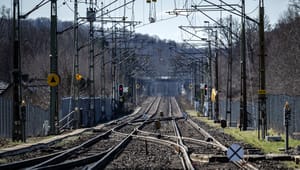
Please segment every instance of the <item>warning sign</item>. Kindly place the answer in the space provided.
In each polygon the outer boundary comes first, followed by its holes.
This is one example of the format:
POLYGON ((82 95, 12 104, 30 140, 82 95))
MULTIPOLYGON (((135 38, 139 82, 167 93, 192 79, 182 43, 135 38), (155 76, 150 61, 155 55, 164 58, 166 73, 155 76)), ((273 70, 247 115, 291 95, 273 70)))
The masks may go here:
POLYGON ((240 145, 236 144, 232 144, 227 150, 227 156, 230 161, 234 162, 242 160, 244 156, 244 151, 242 147, 240 145))
POLYGON ((58 85, 60 81, 60 79, 58 75, 54 73, 50 73, 48 76, 47 81, 48 85, 52 87, 58 86, 58 85))
POLYGON ((140 88, 140 84, 137 83, 136 85, 136 89, 139 89, 140 88))

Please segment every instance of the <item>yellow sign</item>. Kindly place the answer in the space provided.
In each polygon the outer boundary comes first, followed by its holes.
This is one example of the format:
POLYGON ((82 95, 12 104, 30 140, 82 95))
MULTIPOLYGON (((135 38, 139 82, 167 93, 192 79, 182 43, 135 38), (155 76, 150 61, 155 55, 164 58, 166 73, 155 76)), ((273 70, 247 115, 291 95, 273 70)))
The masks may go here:
POLYGON ((54 87, 58 85, 60 81, 60 79, 58 75, 54 73, 50 73, 48 76, 47 81, 48 85, 52 87, 54 87))
POLYGON ((76 77, 76 80, 80 81, 82 79, 82 75, 78 73, 77 73, 75 77, 76 77))
POLYGON ((139 90, 140 86, 137 82, 136 87, 137 90, 138 88, 139 90))
POLYGON ((266 94, 266 90, 258 90, 258 94, 266 94))
POLYGON ((216 94, 217 96, 217 90, 216 92, 215 88, 212 89, 211 97, 211 101, 214 102, 215 102, 216 94))

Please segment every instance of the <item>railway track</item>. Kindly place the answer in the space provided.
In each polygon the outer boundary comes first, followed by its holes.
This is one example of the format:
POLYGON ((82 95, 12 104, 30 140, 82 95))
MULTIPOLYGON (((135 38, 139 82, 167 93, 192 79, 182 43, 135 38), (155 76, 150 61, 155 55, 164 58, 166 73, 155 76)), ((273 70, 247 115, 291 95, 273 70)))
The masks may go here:
MULTIPOLYGON (((53 153, 22 161, 14 162, 8 164, 0 165, 0 169, 19 169, 23 168, 32 169, 98 169, 135 168, 135 169, 156 168, 187 169, 199 169, 203 168, 201 161, 195 157, 210 154, 225 156, 226 147, 201 128, 198 123, 194 121, 181 111, 175 98, 156 98, 144 105, 142 109, 136 114, 119 119, 103 125, 103 127, 95 130, 83 141, 79 144, 75 143, 71 146, 62 150, 56 149, 53 153)), ((229 162, 216 162, 219 166, 228 168, 257 169, 249 163, 243 162, 238 162, 234 164, 229 162)))
MULTIPOLYGON (((96 160, 104 154, 110 151, 110 148, 113 142, 111 141, 117 141, 120 139, 113 139, 113 130, 119 128, 123 126, 128 122, 138 119, 142 116, 142 113, 147 112, 151 107, 156 100, 152 100, 148 106, 140 110, 139 114, 127 116, 109 123, 105 124, 103 130, 97 130, 93 135, 89 136, 90 140, 83 141, 79 141, 80 145, 77 143, 74 147, 64 148, 61 149, 65 151, 52 151, 56 153, 54 153, 43 155, 38 154, 33 158, 20 161, 16 161, 6 164, 0 166, 1 169, 14 169, 25 168, 31 166, 29 169, 44 169, 64 167, 68 167, 78 164, 75 162, 79 162, 85 163, 90 162, 96 159, 96 160), (90 147, 90 152, 95 152, 99 153, 98 155, 90 156, 93 153, 90 154, 86 151, 88 147, 90 147), (76 157, 82 153, 86 154, 80 159, 76 161, 76 157), (104 129, 110 129, 105 132, 101 133, 104 129), (101 141, 100 145, 94 144, 101 141), (62 165, 62 161, 68 162, 63 164, 62 165), (70 157, 70 160, 66 159, 70 157), (52 164, 58 164, 55 166, 52 164), (90 146, 95 146, 91 148, 90 146)), ((38 152, 40 152, 40 148, 36 151, 28 151, 33 155, 38 152)), ((13 154, 15 153, 10 153, 12 157, 18 157, 13 154)), ((50 147, 55 149, 55 145, 50 147)), ((26 151, 22 151, 26 156, 26 151)), ((79 136, 83 139, 82 135, 79 136)), ((69 142, 68 145, 73 146, 69 144, 69 142)))

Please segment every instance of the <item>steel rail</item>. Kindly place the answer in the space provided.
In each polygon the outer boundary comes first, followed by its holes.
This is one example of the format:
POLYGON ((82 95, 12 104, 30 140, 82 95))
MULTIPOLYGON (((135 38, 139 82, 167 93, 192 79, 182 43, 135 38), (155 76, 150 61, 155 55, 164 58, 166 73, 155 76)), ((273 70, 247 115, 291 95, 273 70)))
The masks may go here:
POLYGON ((30 169, 36 169, 40 168, 44 166, 47 166, 60 163, 63 161, 67 160, 66 159, 77 151, 81 150, 80 149, 89 147, 98 142, 102 139, 106 138, 111 134, 112 130, 108 130, 108 131, 93 138, 85 142, 80 145, 67 150, 67 151, 60 154, 53 158, 41 163, 34 166, 30 167, 30 169))
MULTIPOLYGON (((172 124, 175 132, 175 135, 179 137, 178 138, 177 143, 184 148, 183 154, 183 158, 184 162, 183 160, 184 165, 183 163, 184 168, 186 168, 190 170, 193 170, 194 168, 192 164, 188 154, 188 150, 187 146, 185 146, 183 142, 181 133, 180 132, 177 124, 175 120, 172 120, 172 124)), ((172 99, 173 99, 172 97, 169 101, 169 115, 172 115, 172 99)))
MULTIPOLYGON (((94 165, 88 166, 87 170, 95 170, 104 168, 106 166, 114 159, 115 155, 119 153, 125 149, 125 148, 129 143, 132 139, 132 135, 136 135, 137 134, 137 130, 143 127, 144 126, 146 121, 147 121, 155 115, 157 114, 157 112, 161 99, 161 97, 154 102, 147 108, 147 114, 149 114, 149 113, 154 106, 155 110, 142 124, 135 128, 134 129, 129 135, 116 146, 101 159, 93 164, 94 165)), ((116 128, 113 129, 114 132, 115 130, 125 126, 129 124, 127 122, 126 124, 122 124, 120 127, 116 128)), ((118 133, 120 133, 119 131, 118 133)))
MULTIPOLYGON (((147 120, 146 123, 151 123, 158 120, 159 119, 159 121, 166 121, 175 120, 184 119, 184 117, 165 117, 161 118, 153 118, 147 120)), ((132 121, 132 123, 144 122, 143 121, 145 120, 143 119, 140 119, 132 121)))
POLYGON ((59 170, 70 169, 76 167, 84 166, 84 165, 92 163, 97 161, 106 155, 112 148, 110 148, 105 151, 83 158, 79 158, 79 159, 69 161, 51 165, 38 168, 36 169, 41 170, 54 170, 52 169, 59 170))
MULTIPOLYGON (((78 159, 77 161, 73 161, 70 163, 61 163, 66 160, 70 157, 70 156, 78 151, 82 148, 87 148, 93 145, 98 142, 102 139, 108 138, 112 133, 115 129, 119 129, 124 126, 125 126, 129 123, 127 122, 123 123, 124 122, 119 122, 121 123, 117 126, 109 130, 104 133, 97 136, 87 141, 80 145, 70 149, 55 157, 39 164, 34 166, 30 167, 30 169, 46 169, 54 167, 57 168, 68 166, 72 166, 73 167, 79 165, 81 165, 81 163, 85 163, 90 162, 96 158, 105 157, 108 153, 113 152, 114 154, 115 150, 113 149, 111 150, 105 154, 98 154, 93 157, 89 157, 85 159, 78 159)), ((123 143, 121 146, 125 145, 129 140, 130 142, 130 138, 126 138, 120 143, 119 144, 123 143)), ((158 99, 154 99, 146 110, 148 112, 151 107, 157 100, 158 99)), ((142 115, 133 116, 133 117, 129 122, 130 122, 141 117, 143 115, 141 114, 142 115)), ((117 148, 119 147, 114 147, 117 148)))
MULTIPOLYGON (((227 148, 222 144, 218 141, 212 136, 202 128, 195 123, 194 121, 187 117, 187 120, 192 126, 193 127, 200 132, 205 136, 206 136, 207 139, 211 139, 212 141, 212 143, 214 143, 225 152, 226 150, 227 152, 227 148)), ((234 164, 238 167, 244 169, 255 170, 259 170, 251 164, 243 160, 240 161, 236 162, 231 162, 234 164)), ((176 105, 180 112, 182 113, 179 106, 177 102, 175 101, 177 105, 176 105)))
MULTIPOLYGON (((186 120, 196 129, 197 129, 203 133, 201 134, 203 134, 207 137, 213 140, 212 142, 216 143, 224 152, 227 151, 227 147, 226 146, 222 144, 207 132, 196 123, 192 120, 189 118, 186 120)), ((231 162, 236 165, 238 167, 244 169, 254 170, 258 170, 259 169, 255 167, 251 164, 250 163, 243 160, 235 162, 231 162)))
MULTIPOLYGON (((218 144, 210 142, 203 140, 196 139, 187 137, 181 137, 183 141, 188 141, 195 144, 199 145, 200 142, 203 145, 213 145, 211 146, 217 147, 221 149, 222 149, 218 144)), ((148 132, 146 131, 138 130, 138 132, 145 134, 157 136, 158 134, 159 133, 148 132)), ((172 138, 176 139, 180 138, 178 136, 166 135, 161 135, 161 137, 168 138, 172 138)))
MULTIPOLYGON (((177 143, 165 140, 159 139, 154 137, 138 135, 131 135, 136 139, 140 139, 149 141, 161 144, 166 145, 170 147, 173 147, 177 152, 181 153, 184 158, 183 157, 183 162, 181 163, 185 164, 183 166, 184 169, 194 169, 193 166, 187 166, 186 168, 185 161, 187 158, 189 161, 189 155, 187 153, 185 148, 181 145, 177 143)), ((192 165, 191 163, 190 165, 192 165)))
MULTIPOLYGON (((39 149, 43 148, 47 148, 51 145, 58 142, 63 140, 66 138, 82 134, 83 132, 91 130, 97 131, 100 128, 111 125, 118 124, 125 121, 131 121, 139 118, 142 116, 135 116, 141 111, 141 107, 137 108, 135 112, 131 114, 109 122, 105 123, 100 126, 93 127, 91 128, 87 128, 83 131, 79 133, 71 135, 68 135, 62 138, 59 138, 49 142, 45 143, 39 143, 22 148, 14 150, 7 151, 0 154, 1 157, 17 155, 17 154, 29 152, 39 149)), ((64 153, 65 151, 62 151, 54 153, 24 160, 9 163, 0 165, 0 169, 23 169, 28 167, 32 167, 35 165, 40 164, 46 161, 64 153)), ((48 165, 42 168, 48 169, 46 168, 48 167, 55 167, 55 169, 66 166, 68 167, 73 164, 76 165, 75 161, 69 161, 69 163, 63 163, 59 166, 52 165, 48 165)), ((93 157, 97 158, 98 157, 99 159, 99 155, 94 155, 96 156, 93 156, 81 159, 78 159, 78 162, 89 162, 89 160, 93 160, 93 157)), ((156 99, 154 98, 155 99, 151 100, 150 104, 153 104, 156 99)))
POLYGON ((0 165, 0 169, 3 170, 4 170, 21 169, 32 166, 34 164, 38 164, 42 162, 52 158, 62 153, 64 151, 60 151, 62 152, 59 152, 43 156, 36 158, 29 159, 5 164, 0 165))
MULTIPOLYGON (((98 161, 91 166, 87 168, 90 170, 102 169, 104 167, 111 161, 114 159, 114 156, 125 148, 131 140, 133 136, 129 135, 123 140, 109 152, 103 156, 103 158, 98 161)), ((130 133, 132 134, 136 133, 136 130, 134 130, 134 131, 130 133)))

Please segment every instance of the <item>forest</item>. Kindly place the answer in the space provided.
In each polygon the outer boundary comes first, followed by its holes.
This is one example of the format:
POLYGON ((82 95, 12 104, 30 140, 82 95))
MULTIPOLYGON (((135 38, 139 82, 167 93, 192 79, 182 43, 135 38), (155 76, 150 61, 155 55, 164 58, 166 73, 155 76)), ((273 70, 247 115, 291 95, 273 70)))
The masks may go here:
MULTIPOLYGON (((286 12, 282 14, 281 18, 275 25, 271 26, 266 21, 265 30, 266 64, 266 89, 268 94, 283 94, 292 96, 296 96, 300 94, 300 72, 299 68, 300 60, 300 16, 299 1, 293 0, 286 12)), ((28 80, 24 82, 24 94, 30 98, 30 102, 47 109, 49 102, 48 95, 40 95, 49 93, 49 89, 46 83, 46 79, 49 72, 50 34, 50 19, 46 18, 40 18, 36 19, 21 20, 21 60, 22 74, 28 74, 28 80)), ((119 63, 124 63, 125 71, 127 76, 133 75, 137 76, 141 74, 154 75, 158 75, 175 74, 188 69, 191 65, 182 63, 187 61, 185 56, 180 53, 180 51, 194 53, 200 51, 196 56, 201 56, 207 49, 196 49, 189 47, 182 43, 178 43, 168 40, 162 40, 156 37, 134 33, 134 38, 130 39, 129 52, 131 55, 125 58, 126 62, 121 62, 121 58, 117 59, 119 63), (152 70, 160 70, 155 72, 152 70), (169 70, 173 70, 171 74, 169 70)), ((13 51, 12 28, 12 20, 10 14, 10 9, 3 6, 0 11, 0 82, 12 83, 12 59, 13 51)), ((62 80, 59 87, 60 97, 66 97, 72 95, 70 90, 73 67, 73 58, 74 54, 73 31, 67 31, 58 35, 58 52, 59 74, 62 80)), ((247 22, 246 32, 247 46, 246 60, 247 64, 247 89, 248 97, 252 97, 257 98, 257 94, 259 78, 258 69, 258 26, 252 23, 247 22)), ((95 38, 95 54, 102 54, 95 57, 95 86, 99 87, 101 80, 100 56, 104 54, 105 62, 105 96, 111 95, 112 72, 111 69, 114 63, 112 56, 115 44, 117 48, 123 45, 119 43, 114 44, 113 38, 110 38, 113 31, 108 29, 104 31, 108 38, 104 41, 100 38, 95 38), (100 45, 105 42, 105 50, 101 52, 100 45)), ((240 39, 236 37, 233 44, 233 97, 238 98, 240 94, 240 39)), ((84 77, 88 77, 88 48, 85 47, 88 40, 88 25, 82 25, 79 30, 79 43, 82 48, 79 53, 80 59, 80 72, 84 77)), ((228 52, 227 54, 228 47, 224 45, 220 47, 221 51, 219 58, 219 93, 221 98, 226 96, 228 52)), ((58 24, 58 31, 63 30, 68 27, 72 26, 73 22, 62 22, 61 20, 58 24)), ((239 36, 239 21, 234 21, 234 30, 239 36)), ((227 41, 225 32, 220 36, 222 40, 227 41)), ((124 51, 115 49, 121 57, 124 51)), ((82 90, 80 95, 87 95, 87 90, 82 90)), ((96 96, 100 94, 100 89, 96 88, 96 96)))

